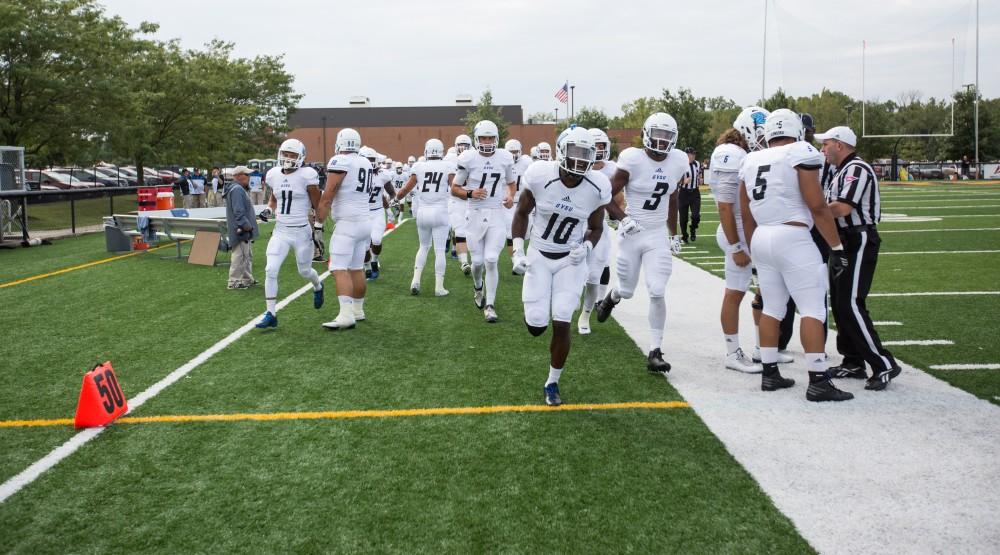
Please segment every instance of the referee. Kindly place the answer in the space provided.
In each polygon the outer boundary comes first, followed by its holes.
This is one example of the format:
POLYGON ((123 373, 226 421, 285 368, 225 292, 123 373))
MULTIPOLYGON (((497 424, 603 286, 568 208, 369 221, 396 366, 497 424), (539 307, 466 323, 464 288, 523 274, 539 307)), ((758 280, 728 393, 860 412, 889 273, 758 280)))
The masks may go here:
POLYGON ((679 225, 684 243, 696 241, 696 230, 700 221, 701 194, 699 188, 699 179, 701 175, 701 165, 697 158, 697 151, 690 147, 684 150, 688 156, 689 169, 688 174, 689 179, 680 186, 678 194, 678 211, 679 225), (690 234, 688 230, 688 213, 690 209, 690 234))
POLYGON ((876 227, 880 219, 880 198, 877 179, 871 166, 855 154, 857 138, 851 128, 839 126, 815 137, 823 142, 823 152, 828 162, 837 169, 827 193, 827 200, 836 222, 848 262, 847 269, 837 278, 831 280, 831 299, 833 314, 837 327, 837 349, 843 356, 842 363, 829 369, 834 377, 867 379, 865 390, 882 390, 899 374, 900 368, 891 354, 883 346, 866 308, 866 298, 870 290, 876 267, 880 243, 876 227), (866 362, 872 369, 872 376, 868 377, 865 371, 866 362))

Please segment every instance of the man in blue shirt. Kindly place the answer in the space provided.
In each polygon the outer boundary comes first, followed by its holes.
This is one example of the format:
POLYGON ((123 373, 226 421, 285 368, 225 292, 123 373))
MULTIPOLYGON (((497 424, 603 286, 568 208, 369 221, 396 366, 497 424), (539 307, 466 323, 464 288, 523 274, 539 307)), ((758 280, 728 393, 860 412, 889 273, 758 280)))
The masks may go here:
POLYGON ((189 183, 191 199, 191 208, 204 208, 206 205, 205 201, 206 183, 206 178, 201 172, 200 168, 195 168, 194 174, 189 177, 189 183))

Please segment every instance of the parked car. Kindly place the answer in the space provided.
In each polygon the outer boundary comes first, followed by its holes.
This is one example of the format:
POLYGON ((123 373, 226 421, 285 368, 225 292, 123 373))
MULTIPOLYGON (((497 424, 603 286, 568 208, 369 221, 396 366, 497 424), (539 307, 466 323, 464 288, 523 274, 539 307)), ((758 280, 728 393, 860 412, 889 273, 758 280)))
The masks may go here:
POLYGON ((146 167, 147 172, 151 172, 161 179, 163 184, 170 184, 174 183, 178 178, 179 180, 180 175, 172 171, 163 169, 158 170, 146 167))
POLYGON ((120 172, 118 168, 113 166, 99 166, 93 169, 100 175, 113 179, 119 179, 124 181, 127 186, 137 186, 137 178, 132 174, 124 173, 120 172))
MULTIPOLYGON (((150 170, 144 168, 143 172, 144 180, 144 184, 148 186, 155 186, 163 184, 163 179, 158 176, 157 174, 150 170)), ((128 171, 134 174, 136 179, 138 179, 138 173, 136 168, 129 166, 120 168, 122 172, 128 171)))
POLYGON ((57 168, 55 171, 75 177, 82 181, 96 186, 115 187, 128 186, 128 182, 124 178, 120 178, 104 175, 90 168, 57 168))
POLYGON ((93 183, 86 182, 68 174, 50 170, 26 170, 26 179, 29 181, 35 181, 39 182, 42 190, 47 190, 46 185, 64 190, 75 189, 86 189, 95 187, 93 183))

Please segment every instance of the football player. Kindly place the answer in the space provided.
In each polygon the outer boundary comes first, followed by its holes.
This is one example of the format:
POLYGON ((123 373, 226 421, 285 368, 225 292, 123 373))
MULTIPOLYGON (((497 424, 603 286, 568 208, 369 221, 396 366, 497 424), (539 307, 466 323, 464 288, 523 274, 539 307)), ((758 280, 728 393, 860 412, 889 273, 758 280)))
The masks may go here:
MULTIPOLYGON (((468 277, 471 273, 471 267, 467 242, 466 221, 465 219, 468 203, 463 194, 462 198, 451 196, 449 200, 448 209, 451 228, 454 236, 454 248, 460 263, 462 272, 468 277)), ((463 134, 456 137, 454 147, 450 148, 444 159, 457 167, 459 156, 472 148, 472 139, 467 135, 463 134)))
POLYGON ((387 192, 391 196, 396 195, 391 183, 392 177, 389 172, 381 171, 380 166, 377 162, 378 154, 373 148, 363 147, 359 153, 371 162, 373 170, 369 200, 370 231, 371 245, 368 253, 366 253, 364 265, 366 280, 377 280, 380 271, 379 258, 382 248, 382 239, 385 233, 386 223, 385 207, 383 203, 383 192, 387 192))
POLYGON ((451 195, 449 184, 453 178, 456 170, 454 165, 441 159, 444 153, 443 143, 436 138, 426 141, 424 155, 427 161, 415 163, 405 184, 395 195, 397 201, 416 192, 415 196, 419 203, 416 215, 419 245, 415 260, 414 273, 410 289, 412 295, 418 295, 420 291, 420 280, 429 250, 433 244, 435 255, 435 296, 446 296, 449 292, 443 287, 446 268, 445 247, 450 226, 447 207, 448 199, 451 195))
POLYGON ((513 205, 510 209, 505 208, 505 213, 507 229, 507 240, 511 255, 513 255, 511 226, 520 196, 521 186, 523 176, 532 162, 530 158, 522 155, 522 146, 519 140, 514 139, 510 139, 504 144, 504 149, 511 153, 514 160, 515 185, 509 192, 512 198, 513 205))
POLYGON ((771 391, 792 387, 795 380, 782 377, 778 371, 777 358, 780 322, 785 315, 789 296, 794 299, 800 315, 800 336, 806 355, 810 383, 805 397, 810 401, 845 401, 853 398, 853 394, 836 389, 826 367, 823 323, 827 311, 825 301, 829 275, 837 279, 849 264, 819 182, 819 172, 823 164, 823 156, 810 144, 801 140, 803 128, 799 115, 787 109, 780 109, 768 114, 763 131, 769 148, 747 154, 740 170, 740 202, 744 231, 751 257, 757 271, 763 302, 763 312, 760 323, 760 348, 763 365, 761 389, 771 391), (831 248, 831 266, 828 273, 809 231, 814 223, 831 248))
POLYGON ((589 132, 581 127, 565 130, 557 142, 558 163, 542 161, 532 164, 523 177, 524 186, 513 224, 515 267, 526 271, 521 290, 525 323, 532 336, 540 336, 552 321, 549 374, 543 388, 545 403, 553 407, 562 404, 558 383, 570 350, 570 321, 579 301, 588 273, 588 259, 595 246, 601 242, 605 205, 611 201, 611 186, 609 180, 601 173, 591 169, 595 159, 594 141, 589 132), (525 254, 524 241, 529 219, 533 220, 530 249, 525 254))
MULTIPOLYGON (((722 133, 711 156, 710 170, 706 175, 706 179, 716 200, 720 221, 716 234, 717 243, 725 255, 725 288, 720 317, 726 350, 725 368, 748 373, 761 373, 761 367, 742 351, 739 336, 739 314, 740 306, 753 278, 751 261, 747 249, 742 223, 742 215, 739 203, 739 170, 748 151, 756 151, 767 147, 764 138, 764 123, 769 112, 762 108, 752 106, 743 110, 734 121, 733 127, 722 133)), ((754 322, 759 321, 760 315, 759 305, 754 303, 754 322)))
MULTIPOLYGON (((591 334, 590 317, 597 300, 604 296, 610 279, 610 229, 605 219, 603 225, 602 235, 606 239, 596 245, 595 249, 588 262, 588 274, 585 288, 582 308, 578 320, 578 333, 584 335, 591 334)), ((610 160, 611 148, 610 140, 604 131, 595 128, 588 130, 594 142, 596 155, 593 170, 601 172, 611 181, 617 169, 616 163, 610 160)))
POLYGON ((532 146, 534 147, 531 147, 529 152, 530 156, 532 162, 537 161, 539 158, 539 154, 538 147, 536 146, 532 146))
POLYGON ((499 132, 495 123, 484 119, 475 125, 473 134, 475 150, 467 150, 459 156, 456 173, 451 184, 452 196, 467 200, 465 235, 472 258, 472 273, 474 289, 474 301, 477 307, 484 311, 486 322, 495 323, 498 319, 495 307, 495 299, 498 286, 498 261, 506 239, 506 228, 503 208, 512 206, 511 188, 515 185, 512 154, 499 147, 499 132), (485 272, 485 295, 483 289, 485 272))
POLYGON ((612 181, 613 195, 623 190, 626 206, 624 211, 617 202, 610 202, 607 208, 612 218, 621 221, 618 230, 621 238, 616 263, 618 283, 596 306, 598 322, 605 322, 616 304, 633 296, 639 277, 640 268, 644 269, 645 282, 649 298, 648 320, 651 333, 651 341, 647 358, 647 370, 654 374, 665 374, 672 367, 663 358, 661 348, 666 318, 665 288, 672 272, 672 255, 680 253, 680 241, 677 235, 677 188, 689 170, 686 153, 675 148, 678 137, 678 127, 673 117, 664 113, 654 113, 645 120, 642 130, 643 148, 630 147, 620 153, 617 163, 618 167, 612 181))
POLYGON ((538 160, 547 161, 551 161, 552 157, 551 146, 546 142, 542 142, 537 145, 538 153, 538 160))
POLYGON ((278 276, 280 268, 290 250, 294 253, 299 274, 312 283, 314 292, 314 306, 317 310, 322 307, 324 300, 323 286, 319 275, 312 266, 314 251, 314 237, 309 227, 309 212, 320 203, 319 176, 313 168, 303 165, 306 155, 305 145, 297 139, 288 139, 281 144, 278 151, 278 166, 270 169, 266 176, 266 182, 273 192, 267 206, 277 222, 266 249, 265 288, 266 314, 256 327, 260 329, 277 327, 276 308, 278 289, 278 276))
POLYGON ((371 241, 371 227, 369 209, 369 200, 372 188, 373 170, 370 160, 357 154, 361 148, 361 136, 356 130, 346 128, 338 132, 335 144, 337 154, 330 160, 327 167, 328 180, 317 209, 316 230, 321 236, 324 222, 331 213, 336 223, 330 242, 330 269, 334 276, 339 300, 339 313, 334 320, 323 324, 326 329, 338 330, 355 328, 356 322, 365 320, 364 303, 367 285, 363 270, 365 254, 371 241))
MULTIPOLYGON (((392 185, 396 191, 402 189, 411 174, 405 171, 401 162, 395 162, 393 165, 393 172, 390 174, 392 179, 392 185)), ((407 203, 410 207, 410 211, 411 215, 415 214, 415 206, 412 192, 403 199, 404 204, 396 203, 394 209, 396 215, 400 220, 405 214, 405 210, 407 203)))

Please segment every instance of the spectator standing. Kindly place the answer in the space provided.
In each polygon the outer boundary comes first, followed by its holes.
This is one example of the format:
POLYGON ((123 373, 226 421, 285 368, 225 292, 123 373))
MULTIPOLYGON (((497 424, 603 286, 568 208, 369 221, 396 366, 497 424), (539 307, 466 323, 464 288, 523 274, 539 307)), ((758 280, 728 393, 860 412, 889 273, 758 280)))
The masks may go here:
POLYGON ((206 179, 199 168, 195 168, 194 173, 189 178, 190 195, 192 199, 190 208, 204 208, 205 206, 206 179))
POLYGON ((245 289, 255 284, 252 274, 252 241, 260 235, 253 206, 249 194, 250 178, 251 170, 244 166, 237 166, 233 173, 233 180, 225 188, 222 195, 225 202, 227 224, 231 254, 231 259, 228 285, 228 289, 245 289))
POLYGON ((224 180, 220 168, 216 167, 212 169, 211 176, 210 187, 207 193, 207 207, 215 207, 222 206, 221 202, 224 191, 224 180))
POLYGON ((258 168, 254 168, 249 176, 249 193, 251 201, 254 205, 263 205, 266 201, 264 192, 263 181, 263 175, 258 168))
POLYGON ((837 325, 837 349, 844 357, 842 363, 829 369, 834 377, 867 379, 865 390, 882 390, 899 374, 900 368, 890 352, 884 348, 866 308, 866 301, 875 273, 880 244, 880 240, 876 227, 880 219, 880 196, 874 170, 854 152, 858 138, 850 128, 841 126, 815 137, 823 141, 823 152, 828 161, 839 169, 835 176, 827 197, 847 259, 847 267, 840 277, 831 280, 831 297, 834 318, 837 325), (869 378, 865 371, 865 362, 872 367, 873 375, 869 378))
POLYGON ((678 215, 682 241, 686 244, 689 240, 693 243, 696 239, 696 230, 700 221, 701 194, 699 188, 702 164, 697 160, 697 152, 690 147, 685 150, 687 154, 689 171, 687 181, 679 187, 678 198, 678 215), (688 216, 690 210, 690 233, 688 226, 688 216))
POLYGON ((190 193, 190 184, 189 180, 190 172, 186 169, 182 169, 180 177, 176 183, 181 192, 183 201, 183 207, 186 209, 191 208, 192 199, 190 193))
POLYGON ((961 168, 960 179, 965 180, 970 179, 970 160, 968 155, 963 155, 961 162, 961 168))

